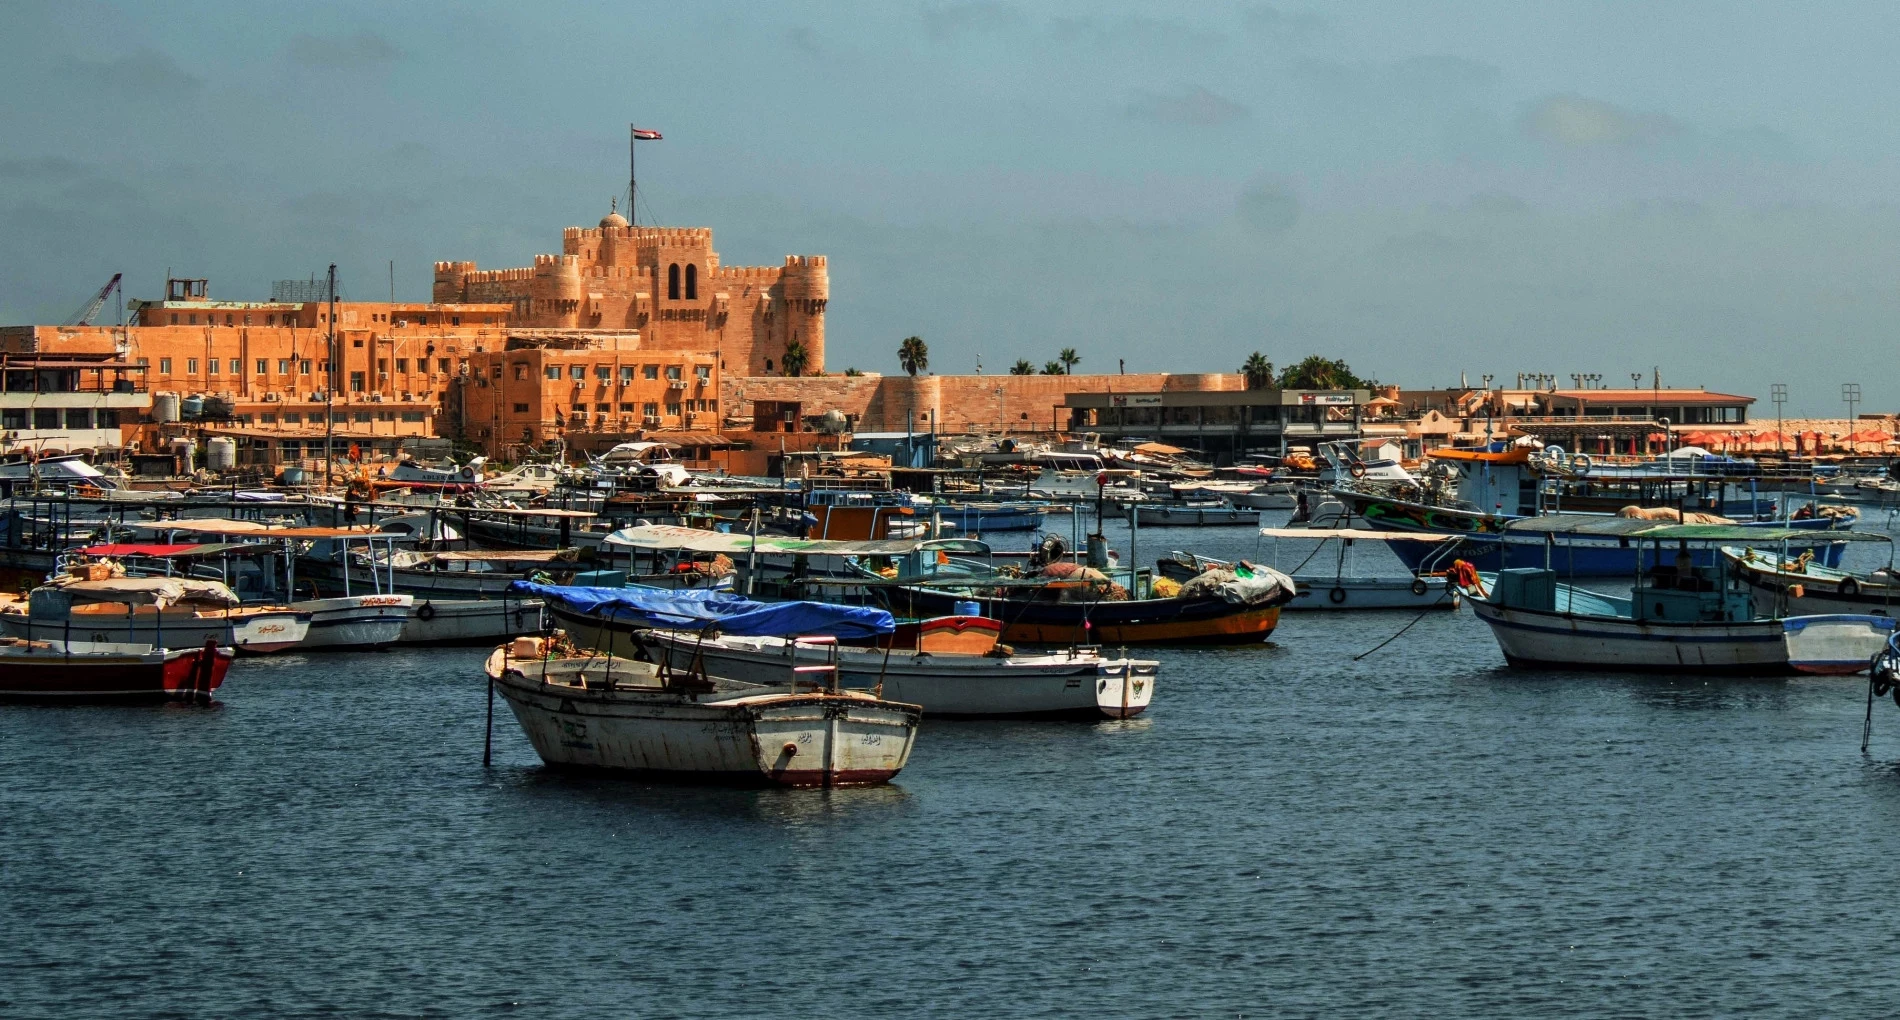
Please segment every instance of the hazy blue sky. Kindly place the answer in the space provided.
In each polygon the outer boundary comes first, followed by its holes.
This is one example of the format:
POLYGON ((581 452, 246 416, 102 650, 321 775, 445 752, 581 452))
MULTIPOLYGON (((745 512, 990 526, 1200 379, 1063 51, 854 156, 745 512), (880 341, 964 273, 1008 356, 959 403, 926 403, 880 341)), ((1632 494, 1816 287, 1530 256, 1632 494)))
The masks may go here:
POLYGON ((1598 372, 1614 383, 1659 365, 1665 380, 1765 396, 1771 381, 1789 382, 1795 410, 1838 413, 1840 383, 1859 380, 1871 411, 1900 405, 1889 364, 1900 314, 1899 4, 1382 3, 1133 5, 1109 3, 633 4, 170 3, 4 2, 0 55, 0 322, 58 321, 116 270, 135 296, 156 296, 165 271, 209 277, 216 297, 267 297, 269 282, 339 264, 350 297, 385 296, 391 258, 399 297, 424 299, 436 258, 512 267, 559 246, 560 227, 595 222, 624 183, 626 122, 663 130, 666 140, 642 147, 642 221, 711 226, 727 264, 776 263, 787 252, 830 255, 829 367, 895 371, 898 339, 923 334, 937 371, 997 370, 1075 346, 1086 370, 1232 370, 1255 348, 1279 363, 1319 351, 1385 380, 1420 386, 1528 372, 1598 372))

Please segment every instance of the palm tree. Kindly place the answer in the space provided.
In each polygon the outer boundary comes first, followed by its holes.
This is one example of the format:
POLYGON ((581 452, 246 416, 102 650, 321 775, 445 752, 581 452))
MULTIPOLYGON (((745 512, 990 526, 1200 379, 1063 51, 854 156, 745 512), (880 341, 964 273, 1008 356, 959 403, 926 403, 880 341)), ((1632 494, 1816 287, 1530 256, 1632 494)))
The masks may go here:
POLYGON ((1026 359, 1018 359, 1010 369, 1008 374, 1022 376, 1031 375, 1035 374, 1035 368, 1033 364, 1026 359))
POLYGON ((914 376, 928 368, 928 349, 924 341, 919 336, 909 336, 902 341, 898 352, 901 366, 909 375, 914 376))
POLYGON ((847 367, 842 374, 848 377, 859 377, 863 375, 862 372, 854 367, 847 367))
POLYGON ((782 366, 786 376, 797 377, 803 375, 809 360, 809 352, 801 340, 793 339, 786 344, 782 358, 782 366))
POLYGON ((1271 387, 1274 376, 1274 366, 1259 352, 1255 351, 1245 360, 1240 370, 1246 379, 1246 388, 1250 390, 1266 389, 1271 387))
POLYGON ((1063 348, 1059 353, 1056 360, 1063 365, 1063 374, 1072 374, 1074 366, 1082 360, 1073 348, 1063 348))
POLYGON ((1041 374, 1046 375, 1061 375, 1066 374, 1063 366, 1061 362, 1056 360, 1049 360, 1043 367, 1041 374))

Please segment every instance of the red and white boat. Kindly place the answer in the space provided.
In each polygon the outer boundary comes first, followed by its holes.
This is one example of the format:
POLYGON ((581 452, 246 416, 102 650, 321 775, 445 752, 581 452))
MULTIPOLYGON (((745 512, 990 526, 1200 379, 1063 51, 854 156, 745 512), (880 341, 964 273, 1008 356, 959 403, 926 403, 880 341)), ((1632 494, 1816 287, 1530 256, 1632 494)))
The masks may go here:
POLYGON ((39 641, 0 637, 0 699, 47 701, 116 701, 209 700, 222 683, 234 655, 233 649, 208 643, 200 649, 162 650, 146 645, 81 641, 39 641))
POLYGON ((174 577, 125 577, 90 580, 62 576, 32 591, 27 601, 0 604, 0 631, 12 637, 43 641, 123 642, 132 645, 195 650, 208 643, 250 654, 266 654, 294 648, 307 636, 312 613, 283 606, 247 606, 225 585, 215 581, 174 577))

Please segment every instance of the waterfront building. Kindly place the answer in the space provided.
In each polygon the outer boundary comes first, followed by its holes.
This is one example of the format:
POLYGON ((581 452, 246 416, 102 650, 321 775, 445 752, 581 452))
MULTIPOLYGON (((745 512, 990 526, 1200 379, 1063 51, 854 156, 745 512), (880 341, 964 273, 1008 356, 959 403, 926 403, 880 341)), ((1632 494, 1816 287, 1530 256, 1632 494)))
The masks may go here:
POLYGON ((1228 460, 1249 452, 1285 453, 1291 445, 1313 448, 1317 442, 1360 439, 1372 394, 1367 390, 1191 390, 1179 389, 1144 392, 1072 393, 1065 399, 1068 431, 1097 433, 1105 440, 1147 438, 1192 447, 1228 460))
POLYGON ((98 460, 117 460, 122 446, 121 424, 140 420, 150 409, 151 395, 145 383, 147 365, 116 354, 0 353, 0 451, 27 451, 43 456, 82 452, 98 460))

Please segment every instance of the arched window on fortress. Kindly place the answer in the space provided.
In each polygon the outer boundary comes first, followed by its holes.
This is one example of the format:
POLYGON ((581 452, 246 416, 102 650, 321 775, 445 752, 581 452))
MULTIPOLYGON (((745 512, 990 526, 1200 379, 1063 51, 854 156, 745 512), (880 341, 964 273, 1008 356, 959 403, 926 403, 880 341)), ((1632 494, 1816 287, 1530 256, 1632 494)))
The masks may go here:
POLYGON ((667 295, 669 300, 680 300, 681 286, 681 270, 679 264, 671 264, 668 269, 668 280, 667 295))
POLYGON ((687 300, 697 300, 697 269, 695 264, 688 264, 685 268, 685 296, 687 300))

